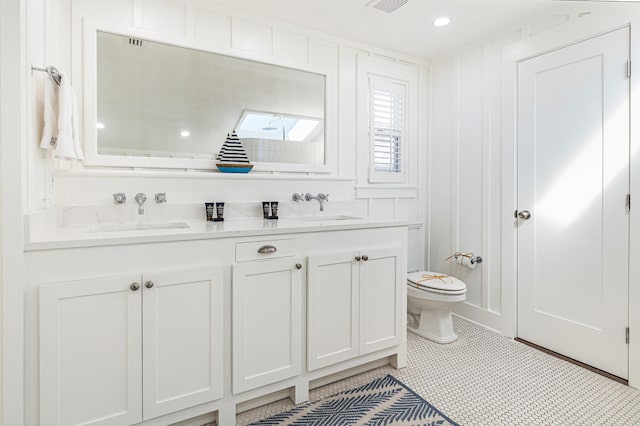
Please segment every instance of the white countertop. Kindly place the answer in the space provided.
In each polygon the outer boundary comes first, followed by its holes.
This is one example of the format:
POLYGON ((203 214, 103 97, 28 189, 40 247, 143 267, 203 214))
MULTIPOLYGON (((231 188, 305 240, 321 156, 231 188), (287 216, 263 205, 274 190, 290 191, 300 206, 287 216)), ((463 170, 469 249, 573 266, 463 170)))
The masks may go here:
POLYGON ((328 219, 324 220, 292 217, 275 220, 266 220, 258 218, 227 219, 223 222, 191 221, 173 221, 177 222, 187 222, 189 228, 167 229, 155 229, 101 232, 94 232, 95 226, 81 226, 49 229, 34 233, 25 244, 24 251, 31 251, 88 247, 193 240, 298 233, 387 227, 408 226, 415 222, 393 220, 387 221, 383 220, 360 218, 342 220, 328 219))

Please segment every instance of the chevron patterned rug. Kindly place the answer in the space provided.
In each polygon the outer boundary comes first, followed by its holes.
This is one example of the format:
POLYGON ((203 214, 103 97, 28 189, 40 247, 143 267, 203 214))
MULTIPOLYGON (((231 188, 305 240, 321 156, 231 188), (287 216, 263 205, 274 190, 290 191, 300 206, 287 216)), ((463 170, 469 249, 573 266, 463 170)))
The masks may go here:
POLYGON ((252 426, 273 425, 315 425, 319 426, 368 425, 459 426, 405 385, 392 376, 388 375, 355 389, 342 392, 319 401, 302 405, 288 411, 251 424, 252 426))

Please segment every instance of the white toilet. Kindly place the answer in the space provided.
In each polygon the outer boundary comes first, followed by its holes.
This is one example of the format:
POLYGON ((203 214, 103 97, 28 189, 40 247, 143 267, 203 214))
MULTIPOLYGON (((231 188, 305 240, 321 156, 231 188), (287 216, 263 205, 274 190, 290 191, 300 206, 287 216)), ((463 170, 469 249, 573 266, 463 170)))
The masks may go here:
POLYGON ((457 340, 458 336, 454 333, 451 312, 453 306, 457 303, 463 302, 466 298, 466 287, 465 283, 455 278, 442 274, 427 271, 408 273, 407 278, 408 308, 408 330, 416 334, 441 344, 450 343, 457 340))

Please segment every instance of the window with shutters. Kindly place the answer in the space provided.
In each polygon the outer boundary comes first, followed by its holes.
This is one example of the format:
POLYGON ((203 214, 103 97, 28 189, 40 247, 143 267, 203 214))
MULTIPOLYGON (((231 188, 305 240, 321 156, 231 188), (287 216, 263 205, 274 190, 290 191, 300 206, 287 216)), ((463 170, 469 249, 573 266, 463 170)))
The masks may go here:
POLYGON ((404 154, 406 142, 406 86, 388 79, 377 77, 369 77, 369 126, 370 158, 369 183, 393 183, 404 182, 405 171, 404 166, 404 154))

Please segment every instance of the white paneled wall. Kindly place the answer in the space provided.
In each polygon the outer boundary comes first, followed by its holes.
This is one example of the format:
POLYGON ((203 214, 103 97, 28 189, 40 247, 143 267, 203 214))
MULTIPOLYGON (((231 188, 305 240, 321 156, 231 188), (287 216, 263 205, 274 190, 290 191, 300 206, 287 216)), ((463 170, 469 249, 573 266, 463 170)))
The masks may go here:
POLYGON ((502 154, 503 49, 521 40, 526 32, 526 37, 533 37, 568 21, 566 16, 552 16, 527 27, 503 34, 497 37, 433 60, 431 69, 432 89, 430 183, 428 204, 430 209, 428 237, 428 260, 431 270, 443 272, 457 276, 467 284, 467 301, 456 309, 459 314, 501 331, 502 293, 502 263, 501 226, 504 219, 502 211, 502 154), (483 258, 483 263, 474 270, 467 269, 446 258, 456 251, 475 253, 483 258))
MULTIPOLYGON (((273 54, 274 48, 274 40, 272 27, 265 25, 241 19, 237 19, 233 21, 232 30, 232 48, 253 53, 259 53, 268 55, 273 54)), ((281 43, 286 39, 286 35, 282 34, 278 41, 281 43)))
MULTIPOLYGON (((333 147, 329 152, 335 164, 335 171, 328 176, 317 174, 292 174, 290 179, 275 178, 277 174, 267 173, 260 175, 265 181, 258 185, 256 178, 212 178, 202 173, 183 171, 187 178, 177 178, 175 170, 162 179, 157 178, 158 171, 127 169, 111 172, 88 171, 80 165, 48 160, 37 147, 42 118, 40 113, 43 76, 31 79, 31 87, 30 144, 28 148, 30 183, 28 212, 37 211, 50 205, 88 205, 97 199, 106 200, 112 195, 104 192, 116 182, 122 191, 135 193, 140 186, 151 187, 154 181, 162 183, 166 192, 178 195, 183 202, 200 202, 205 187, 219 199, 260 201, 267 192, 281 196, 302 191, 319 191, 332 193, 332 200, 364 200, 371 215, 378 218, 394 218, 423 222, 424 216, 423 183, 418 181, 418 165, 427 145, 426 125, 410 139, 408 177, 403 189, 395 191, 390 187, 380 188, 366 184, 367 176, 358 176, 358 157, 368 153, 367 146, 358 147, 357 126, 358 55, 372 56, 413 68, 420 78, 410 94, 422 109, 426 103, 426 72, 425 62, 324 34, 217 6, 203 0, 115 0, 107 2, 96 0, 40 0, 33 3, 34 13, 29 26, 37 30, 28 53, 35 64, 53 64, 71 74, 72 82, 82 101, 83 53, 82 40, 84 22, 111 28, 131 28, 165 40, 172 40, 176 44, 294 66, 308 64, 335 71, 338 83, 329 99, 335 99, 335 105, 328 105, 326 109, 337 111, 336 125, 328 129, 326 138, 333 147), (51 172, 54 167, 72 169, 73 173, 51 172), (46 28, 47 36, 40 34, 46 28)), ((419 249, 423 258, 424 232, 421 228, 419 249)), ((418 117, 426 117, 426 111, 418 111, 418 117)))
POLYGON ((454 148, 455 79, 452 78, 454 70, 454 59, 448 57, 437 60, 433 64, 431 70, 432 83, 431 90, 432 99, 430 160, 428 168, 430 186, 428 190, 429 202, 429 211, 428 248, 429 270, 443 272, 451 272, 450 264, 443 261, 456 249, 453 239, 454 219, 453 215, 454 185, 454 172, 453 168, 454 148))
MULTIPOLYGON (((28 89, 32 96, 27 101, 29 112, 29 140, 33 142, 26 146, 27 156, 32 160, 34 167, 28 168, 27 189, 28 195, 27 199, 29 211, 50 206, 53 200, 53 183, 51 179, 51 172, 52 164, 48 159, 47 151, 41 150, 39 146, 41 131, 41 127, 44 118, 42 105, 43 99, 43 81, 47 77, 44 73, 38 72, 27 80, 28 89)), ((44 43, 50 33, 47 27, 41 24, 45 17, 45 0, 36 0, 27 3, 27 17, 30 29, 27 42, 30 54, 30 61, 34 66, 43 67, 48 60, 44 47, 44 43)))
POLYGON ((194 37, 196 41, 196 46, 203 48, 210 47, 219 48, 231 46, 231 17, 204 10, 194 16, 194 37))
MULTIPOLYGON (((123 192, 132 197, 138 192, 144 192, 148 195, 157 192, 166 192, 168 201, 178 203, 189 203, 215 200, 241 203, 255 201, 272 200, 289 201, 293 192, 325 192, 331 194, 327 208, 329 212, 333 201, 353 199, 353 190, 349 187, 350 180, 337 177, 318 179, 302 176, 277 175, 267 179, 257 174, 239 175, 229 177, 207 176, 207 172, 191 173, 142 171, 125 175, 110 171, 89 171, 57 173, 56 178, 58 183, 57 194, 58 203, 63 206, 113 204, 112 193, 123 192), (241 188, 237 191, 231 191, 229 187, 241 188)), ((319 206, 315 200, 301 204, 319 206)))
POLYGON ((24 364, 24 331, 23 321, 24 291, 22 286, 24 275, 22 211, 27 207, 25 182, 27 177, 22 168, 24 152, 19 143, 28 137, 23 119, 27 106, 25 102, 27 64, 23 53, 23 45, 28 42, 25 29, 26 2, 11 1, 0 4, 0 207, 0 381, 1 385, 0 394, 0 425, 23 424, 24 400, 23 368, 24 364))

